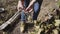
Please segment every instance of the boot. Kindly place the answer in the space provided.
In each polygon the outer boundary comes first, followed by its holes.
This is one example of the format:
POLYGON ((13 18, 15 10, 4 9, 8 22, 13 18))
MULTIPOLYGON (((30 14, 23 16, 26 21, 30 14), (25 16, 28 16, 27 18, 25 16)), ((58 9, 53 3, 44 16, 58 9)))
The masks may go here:
POLYGON ((21 21, 20 26, 20 31, 23 32, 24 28, 24 21, 21 21))
POLYGON ((36 26, 37 22, 37 20, 33 20, 34 26, 36 26))

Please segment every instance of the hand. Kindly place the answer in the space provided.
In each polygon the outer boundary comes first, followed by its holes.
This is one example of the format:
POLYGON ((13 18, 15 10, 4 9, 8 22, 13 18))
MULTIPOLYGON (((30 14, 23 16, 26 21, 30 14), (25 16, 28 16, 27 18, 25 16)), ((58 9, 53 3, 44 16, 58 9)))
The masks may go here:
POLYGON ((23 7, 23 6, 21 1, 18 1, 17 9, 18 11, 24 8, 23 7))
POLYGON ((30 12, 34 9, 31 8, 28 8, 26 11, 30 12))
POLYGON ((29 13, 33 11, 33 9, 31 9, 30 11, 29 9, 29 13))
POLYGON ((28 11, 24 9, 25 13, 28 13, 28 11))

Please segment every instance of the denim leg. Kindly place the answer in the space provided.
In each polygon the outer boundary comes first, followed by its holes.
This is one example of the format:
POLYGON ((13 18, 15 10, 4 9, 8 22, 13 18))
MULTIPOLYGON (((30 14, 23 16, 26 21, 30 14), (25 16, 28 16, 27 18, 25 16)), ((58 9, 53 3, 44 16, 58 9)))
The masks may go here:
POLYGON ((40 9, 39 10, 40 7, 38 2, 37 2, 35 3, 34 4, 34 8, 33 6, 34 11, 33 16, 33 20, 37 20, 38 12, 40 9))
POLYGON ((25 21, 26 17, 25 16, 24 10, 22 10, 21 15, 21 21, 25 21))
POLYGON ((27 8, 30 2, 30 0, 24 0, 24 7, 27 8))

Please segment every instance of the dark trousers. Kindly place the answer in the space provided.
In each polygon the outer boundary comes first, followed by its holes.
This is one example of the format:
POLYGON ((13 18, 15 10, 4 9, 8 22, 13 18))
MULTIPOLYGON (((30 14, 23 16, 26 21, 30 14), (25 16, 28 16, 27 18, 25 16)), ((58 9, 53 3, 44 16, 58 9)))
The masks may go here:
MULTIPOLYGON (((24 12, 24 10, 22 10, 21 13, 21 21, 25 21, 26 20, 26 16, 24 12)), ((27 8, 30 2, 30 0, 24 0, 24 7, 27 8)))
POLYGON ((38 13, 40 9, 40 6, 38 2, 35 2, 33 8, 34 12, 33 13, 33 20, 37 20, 38 13))

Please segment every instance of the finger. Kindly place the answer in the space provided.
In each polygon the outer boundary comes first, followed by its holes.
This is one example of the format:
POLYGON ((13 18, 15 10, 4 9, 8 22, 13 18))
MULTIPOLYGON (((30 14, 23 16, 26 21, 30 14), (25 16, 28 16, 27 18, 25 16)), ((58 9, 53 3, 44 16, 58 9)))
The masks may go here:
POLYGON ((32 9, 30 10, 28 11, 31 12, 32 12, 33 9, 32 9))

